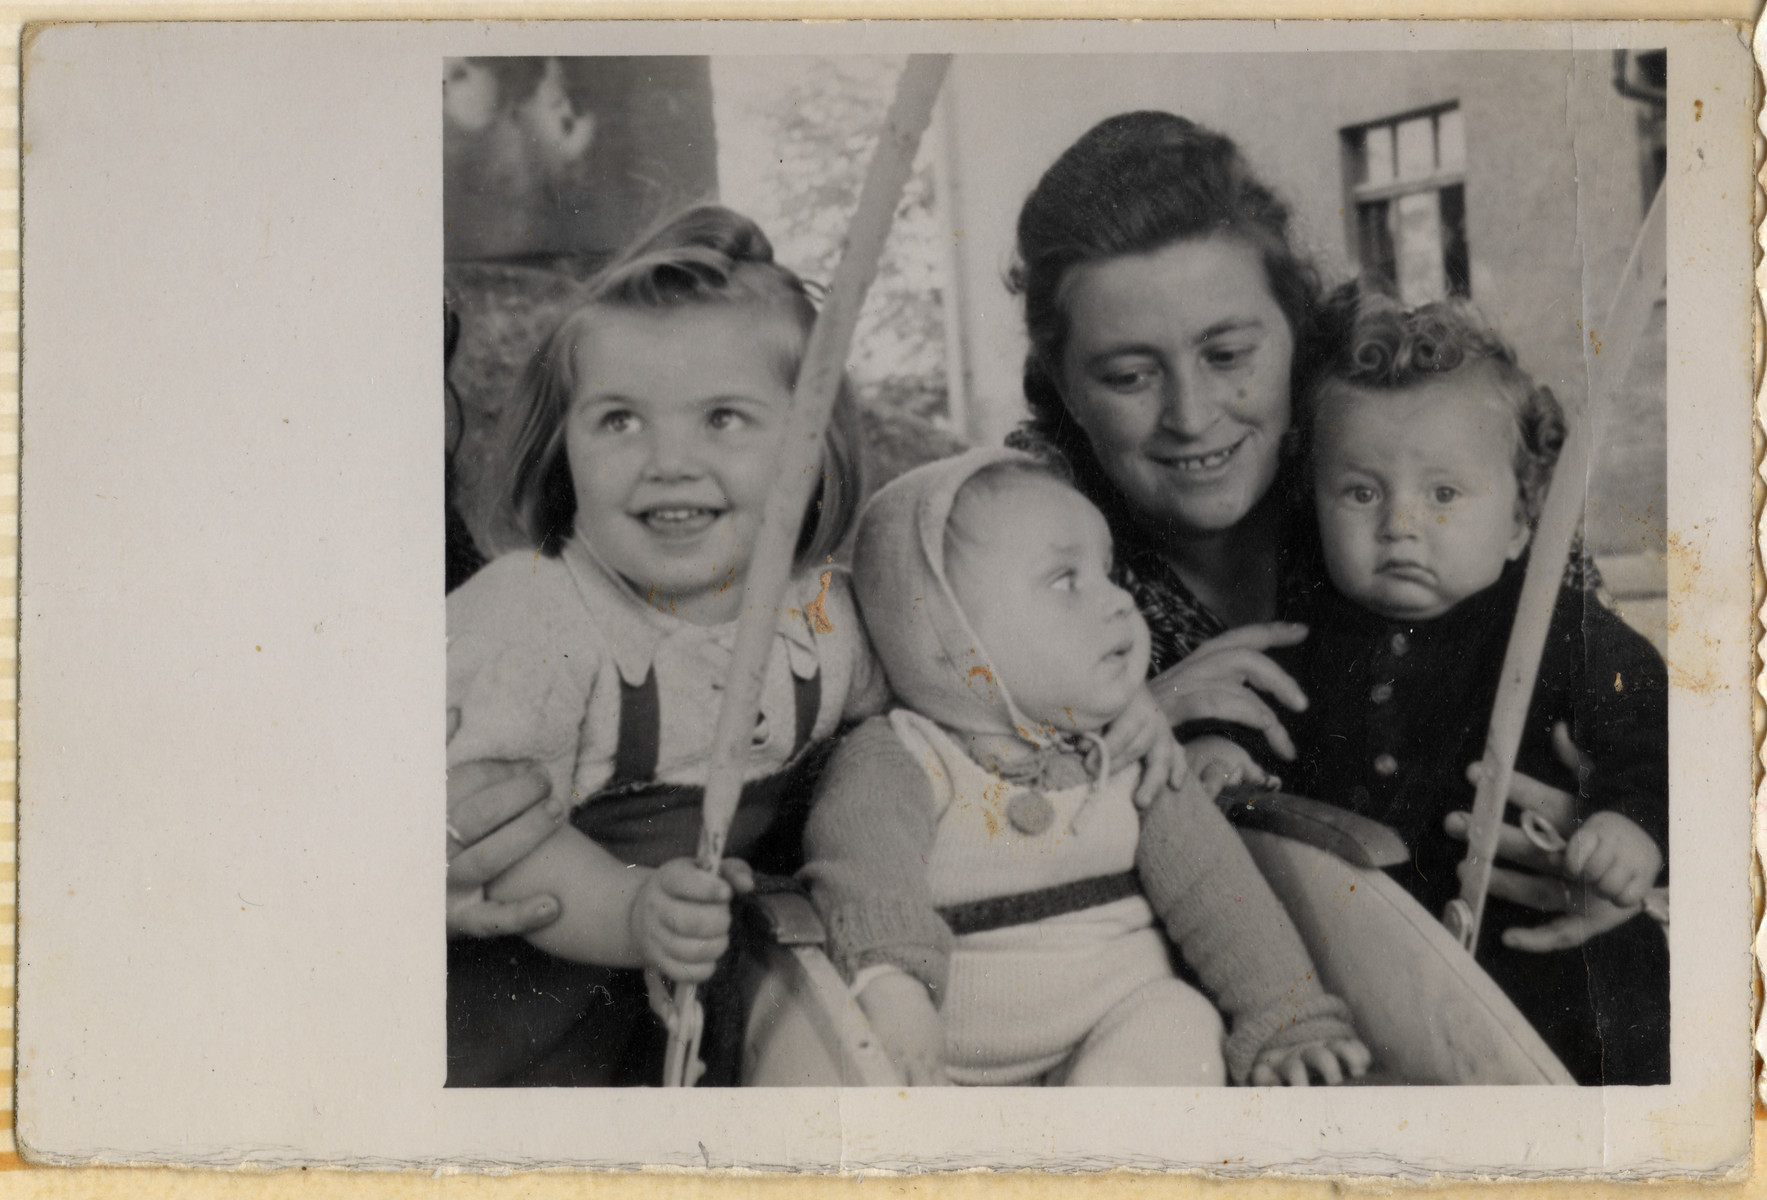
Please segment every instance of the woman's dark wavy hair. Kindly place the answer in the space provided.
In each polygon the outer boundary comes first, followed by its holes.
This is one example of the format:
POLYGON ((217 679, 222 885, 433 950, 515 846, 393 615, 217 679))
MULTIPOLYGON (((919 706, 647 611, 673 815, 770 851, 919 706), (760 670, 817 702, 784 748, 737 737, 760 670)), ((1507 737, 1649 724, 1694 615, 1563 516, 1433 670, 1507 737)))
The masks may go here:
POLYGON ((1518 502, 1523 517, 1531 526, 1537 519, 1567 433, 1563 409, 1550 389, 1521 369, 1512 348, 1469 302, 1448 300, 1407 308, 1377 285, 1365 282, 1343 285, 1328 302, 1328 324, 1338 331, 1339 351, 1324 363, 1297 412, 1305 434, 1309 434, 1320 404, 1336 390, 1345 386, 1372 392, 1403 390, 1464 371, 1486 370, 1495 394, 1513 413, 1516 434, 1512 465, 1518 484, 1518 502))
MULTIPOLYGON (((775 262, 770 241, 753 221, 727 208, 703 204, 678 213, 641 238, 586 284, 582 296, 530 359, 516 387, 515 402, 524 415, 505 470, 496 525, 499 551, 528 547, 556 557, 574 529, 577 497, 566 450, 566 426, 577 382, 576 350, 582 337, 606 309, 664 312, 678 308, 716 305, 753 307, 758 315, 756 338, 776 353, 783 379, 795 380, 817 313, 809 286, 793 272, 775 262)), ((848 381, 843 378, 825 436, 822 481, 805 514, 796 549, 795 565, 799 570, 834 553, 855 520, 861 495, 858 414, 848 381)))
POLYGON ((1122 256, 1150 253, 1187 240, 1221 236, 1239 238, 1259 253, 1271 295, 1287 319, 1295 346, 1291 363, 1291 395, 1299 395, 1329 348, 1319 324, 1321 288, 1314 265, 1292 243, 1289 209, 1253 172, 1231 139, 1167 112, 1141 111, 1112 116, 1093 127, 1055 161, 1023 204, 1017 227, 1017 260, 1008 277, 1011 290, 1022 296, 1031 348, 1024 371, 1025 396, 1031 412, 1027 441, 1048 443, 1061 453, 1084 491, 1099 501, 1115 498, 1084 435, 1066 411, 1057 383, 1068 330, 1063 287, 1074 267, 1122 256))

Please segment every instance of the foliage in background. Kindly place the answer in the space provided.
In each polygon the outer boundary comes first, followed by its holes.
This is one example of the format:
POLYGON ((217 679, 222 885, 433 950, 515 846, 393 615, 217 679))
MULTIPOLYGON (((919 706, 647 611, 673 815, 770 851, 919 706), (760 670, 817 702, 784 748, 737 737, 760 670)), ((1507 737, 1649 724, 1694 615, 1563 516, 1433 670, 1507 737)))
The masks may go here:
MULTIPOLYGON (((721 201, 755 219, 769 235, 780 260, 806 277, 824 283, 832 277, 879 130, 904 62, 896 57, 817 56, 788 58, 713 58, 712 83, 721 201)), ((947 416, 944 304, 944 252, 935 207, 935 187, 928 145, 923 143, 859 323, 849 367, 861 400, 936 421, 947 416)))

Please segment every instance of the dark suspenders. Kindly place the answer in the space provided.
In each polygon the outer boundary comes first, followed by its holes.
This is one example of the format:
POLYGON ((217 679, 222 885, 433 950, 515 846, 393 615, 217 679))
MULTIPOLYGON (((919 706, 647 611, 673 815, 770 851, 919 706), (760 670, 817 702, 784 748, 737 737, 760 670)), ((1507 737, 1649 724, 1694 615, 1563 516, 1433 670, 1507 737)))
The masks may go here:
MULTIPOLYGON (((659 754, 661 707, 654 665, 638 685, 627 684, 622 676, 620 683, 620 710, 617 743, 612 774, 600 790, 610 791, 654 780, 659 754)), ((800 755, 811 739, 819 713, 821 695, 818 671, 806 680, 792 674, 795 720, 794 741, 788 761, 800 755)))

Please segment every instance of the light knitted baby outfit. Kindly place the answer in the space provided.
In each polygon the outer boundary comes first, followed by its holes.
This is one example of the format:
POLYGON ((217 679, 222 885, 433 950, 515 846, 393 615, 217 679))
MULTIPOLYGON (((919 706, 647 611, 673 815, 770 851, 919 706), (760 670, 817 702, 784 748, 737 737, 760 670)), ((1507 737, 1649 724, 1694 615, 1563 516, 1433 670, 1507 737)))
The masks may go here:
MULTIPOLYGON (((855 589, 875 649, 903 709, 865 723, 843 742, 824 777, 807 834, 808 880, 830 930, 832 955, 849 977, 885 966, 913 974, 933 992, 947 1029, 947 1066, 957 1082, 1018 1083, 1065 1076, 1089 1038, 1144 1000, 1190 991, 1176 979, 1155 915, 1233 1022, 1221 1054, 1231 1079, 1243 1083, 1262 1054, 1301 1042, 1354 1037, 1343 1003, 1323 992, 1299 937, 1225 818, 1195 783, 1164 793, 1144 816, 1132 804, 1139 766, 1096 779, 1074 776, 1016 784, 976 762, 951 731, 1024 733, 1034 728, 1013 705, 950 589, 943 562, 945 527, 959 490, 978 470, 1031 460, 1008 450, 981 450, 918 468, 881 490, 862 515, 855 555, 855 589), (1117 886, 1133 870, 1140 890, 1117 886)), ((1173 1037, 1220 1038, 1219 1020, 1193 1003, 1201 1030, 1172 1030, 1173 1037)), ((1045 743, 1039 756, 1061 760, 1061 747, 1045 743)), ((1113 1082, 1090 1070, 1075 1082, 1113 1082)))

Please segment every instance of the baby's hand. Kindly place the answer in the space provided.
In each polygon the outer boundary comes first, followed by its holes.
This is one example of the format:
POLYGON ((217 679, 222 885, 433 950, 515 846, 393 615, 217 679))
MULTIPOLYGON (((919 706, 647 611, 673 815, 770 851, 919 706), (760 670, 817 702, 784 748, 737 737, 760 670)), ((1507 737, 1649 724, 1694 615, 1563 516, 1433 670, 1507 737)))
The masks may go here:
POLYGON ((1242 746, 1221 735, 1205 735, 1186 743, 1184 748, 1192 768, 1211 796, 1227 786, 1248 782, 1260 787, 1280 787, 1280 779, 1266 772, 1242 746))
POLYGON ((1328 1086, 1339 1085, 1345 1077, 1358 1078, 1365 1074, 1372 1062, 1372 1054, 1358 1038, 1303 1043, 1270 1051, 1253 1068, 1250 1078, 1251 1085, 1304 1087, 1310 1085, 1309 1068, 1328 1086))
POLYGON ((675 981, 703 982, 711 977, 717 961, 727 946, 732 896, 753 890, 753 871, 741 860, 725 859, 717 875, 702 871, 692 859, 680 858, 668 861, 651 873, 641 886, 629 909, 629 928, 644 965, 675 981))
POLYGON ((1105 744, 1113 765, 1142 760, 1144 769, 1134 797, 1137 808, 1146 809, 1165 788, 1180 789, 1190 772, 1184 749, 1176 740, 1150 692, 1144 687, 1105 731, 1105 744))
POLYGON ((1663 855, 1656 843, 1641 827, 1622 815, 1611 811, 1600 811, 1591 815, 1572 835, 1564 849, 1564 865, 1571 877, 1587 882, 1605 898, 1622 907, 1636 907, 1654 884, 1663 867, 1663 855))
POLYGON ((859 995, 858 1002, 888 1055, 912 1086, 949 1086, 944 1060, 945 1037, 942 1022, 925 986, 910 974, 892 970, 873 979, 859 995))

